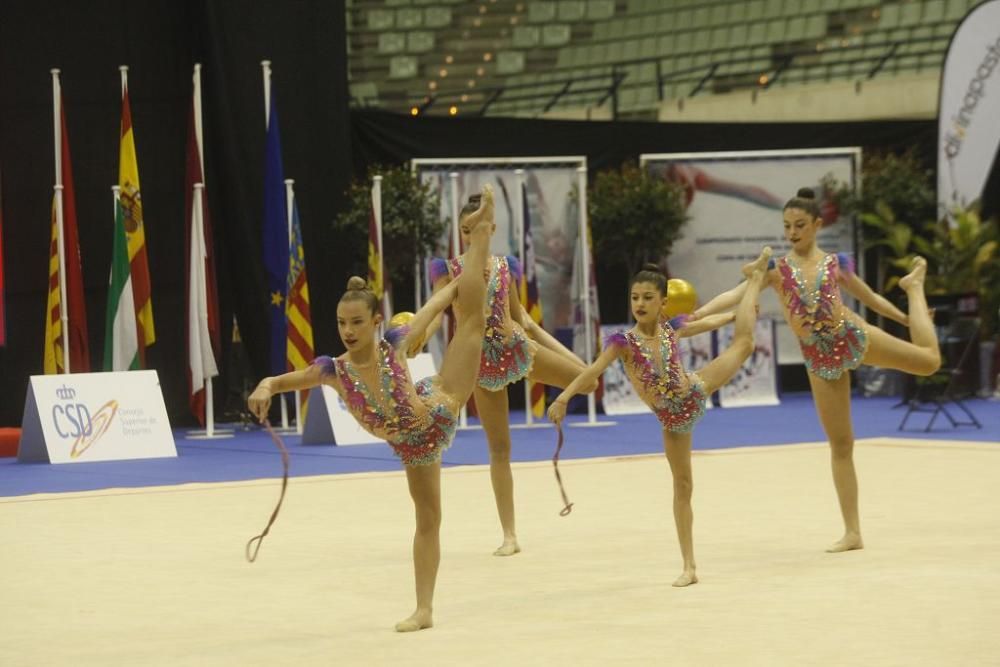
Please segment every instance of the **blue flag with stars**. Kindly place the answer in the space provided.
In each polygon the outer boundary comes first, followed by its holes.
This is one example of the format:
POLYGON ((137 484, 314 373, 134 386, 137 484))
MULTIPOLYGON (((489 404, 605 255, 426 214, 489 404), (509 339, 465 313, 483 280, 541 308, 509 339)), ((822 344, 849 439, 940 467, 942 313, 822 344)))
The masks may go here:
POLYGON ((271 374, 280 374, 286 372, 286 348, 287 322, 286 318, 287 276, 289 268, 289 239, 286 197, 281 152, 281 146, 274 92, 272 88, 266 139, 264 186, 263 252, 268 281, 268 303, 270 327, 269 354, 269 369, 271 374))

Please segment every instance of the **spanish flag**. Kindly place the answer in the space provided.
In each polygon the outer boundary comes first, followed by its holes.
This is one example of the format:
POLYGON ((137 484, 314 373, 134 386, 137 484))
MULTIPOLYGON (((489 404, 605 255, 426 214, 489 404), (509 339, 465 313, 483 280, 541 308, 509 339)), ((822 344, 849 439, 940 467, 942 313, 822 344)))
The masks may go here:
POLYGON ((127 84, 123 80, 119 173, 120 201, 126 234, 130 272, 136 314, 140 367, 145 365, 145 348, 155 343, 155 334, 151 293, 151 286, 147 255, 139 176, 127 84))

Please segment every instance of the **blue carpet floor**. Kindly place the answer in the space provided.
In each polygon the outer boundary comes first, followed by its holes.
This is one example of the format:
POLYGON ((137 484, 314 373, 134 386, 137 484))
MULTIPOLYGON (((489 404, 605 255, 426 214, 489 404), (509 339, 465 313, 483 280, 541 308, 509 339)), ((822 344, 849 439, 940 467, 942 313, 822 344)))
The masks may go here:
MULTIPOLYGON (((0 496, 183 484, 195 482, 219 482, 281 477, 281 465, 277 450, 266 432, 256 428, 245 431, 238 430, 235 438, 210 441, 186 439, 184 430, 175 430, 178 458, 54 465, 17 463, 15 458, 0 458, 0 496)), ((710 410, 694 431, 694 449, 709 449, 825 441, 809 394, 785 394, 780 406, 710 410)), ((983 425, 982 429, 966 426, 954 428, 940 415, 932 432, 923 433, 929 414, 913 414, 904 433, 897 430, 906 408, 895 408, 895 398, 855 398, 851 406, 856 438, 886 437, 993 442, 1000 446, 1000 400, 971 400, 966 403, 983 425)), ((616 426, 600 428, 567 428, 563 459, 659 453, 662 449, 660 429, 653 415, 616 416, 616 426)), ((385 444, 347 446, 302 445, 299 436, 284 436, 291 455, 290 475, 299 476, 401 470, 400 464, 385 444)), ((550 459, 556 443, 555 430, 550 427, 513 430, 512 460, 531 461, 550 459)), ((488 454, 484 433, 478 429, 462 430, 442 459, 445 466, 487 464, 488 454)), ((523 415, 515 412, 511 417, 512 424, 523 423, 523 415)), ((584 421, 580 415, 570 415, 569 423, 584 421)))

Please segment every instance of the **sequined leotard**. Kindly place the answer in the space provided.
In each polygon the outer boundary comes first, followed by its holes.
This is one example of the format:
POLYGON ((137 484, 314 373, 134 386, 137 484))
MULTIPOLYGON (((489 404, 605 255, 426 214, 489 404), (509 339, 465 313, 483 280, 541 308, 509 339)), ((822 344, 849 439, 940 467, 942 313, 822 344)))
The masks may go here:
POLYGON ((449 447, 454 437, 460 402, 441 388, 439 375, 426 378, 414 385, 410 377, 403 353, 398 349, 409 330, 406 325, 389 330, 377 346, 375 361, 380 385, 376 388, 367 387, 359 372, 345 356, 334 359, 328 356, 319 357, 312 362, 322 367, 324 376, 332 375, 340 381, 331 383, 351 413, 366 431, 387 441, 405 465, 422 465, 432 463, 440 458, 442 452, 449 447))
MULTIPOLYGON (((538 345, 529 339, 519 324, 510 317, 509 302, 511 288, 516 290, 521 276, 521 266, 516 258, 493 256, 490 260, 490 271, 487 289, 487 301, 490 309, 486 323, 478 382, 479 386, 489 391, 497 391, 525 377, 531 370, 538 345)), ((432 284, 445 275, 455 280, 463 270, 463 258, 459 256, 449 260, 437 259, 431 260, 430 275, 432 284)))
POLYGON ((633 331, 616 332, 606 339, 605 345, 618 349, 627 375, 641 398, 653 411, 665 429, 679 433, 690 432, 704 414, 707 397, 702 379, 695 372, 687 373, 682 366, 675 332, 668 322, 661 322, 657 338, 649 341, 642 339, 633 331), (658 358, 649 344, 659 344, 658 358))
POLYGON ((814 286, 805 285, 800 268, 783 256, 770 267, 777 269, 779 276, 777 289, 784 306, 786 319, 799 340, 807 370, 823 379, 832 380, 839 378, 844 372, 857 368, 861 363, 867 349, 868 337, 863 321, 842 303, 838 280, 841 271, 853 272, 853 262, 848 255, 842 253, 837 255, 828 254, 819 263, 814 286))

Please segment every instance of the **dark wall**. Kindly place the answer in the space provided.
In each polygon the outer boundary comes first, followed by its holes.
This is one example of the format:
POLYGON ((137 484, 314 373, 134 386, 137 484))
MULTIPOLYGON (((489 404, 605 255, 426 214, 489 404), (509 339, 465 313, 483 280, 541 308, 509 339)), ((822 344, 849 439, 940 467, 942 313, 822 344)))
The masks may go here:
POLYGON ((265 287, 260 259, 264 122, 260 60, 271 59, 281 122, 286 177, 295 178, 310 276, 317 348, 330 348, 336 336, 329 291, 335 244, 328 231, 350 177, 344 10, 339 3, 320 0, 285 0, 281 3, 198 0, 97 1, 85 3, 53 3, 5 0, 0 6, 0 168, 2 179, 9 344, 0 350, 0 425, 20 422, 27 378, 42 369, 51 196, 54 172, 50 67, 60 67, 75 180, 92 365, 100 368, 111 243, 111 185, 117 183, 120 110, 119 64, 130 65, 129 84, 143 201, 158 342, 148 350, 148 366, 158 370, 171 420, 188 424, 184 316, 184 157, 193 63, 202 61, 207 192, 214 225, 224 342, 228 343, 233 313, 238 319, 254 369, 264 369, 266 324, 265 287))

